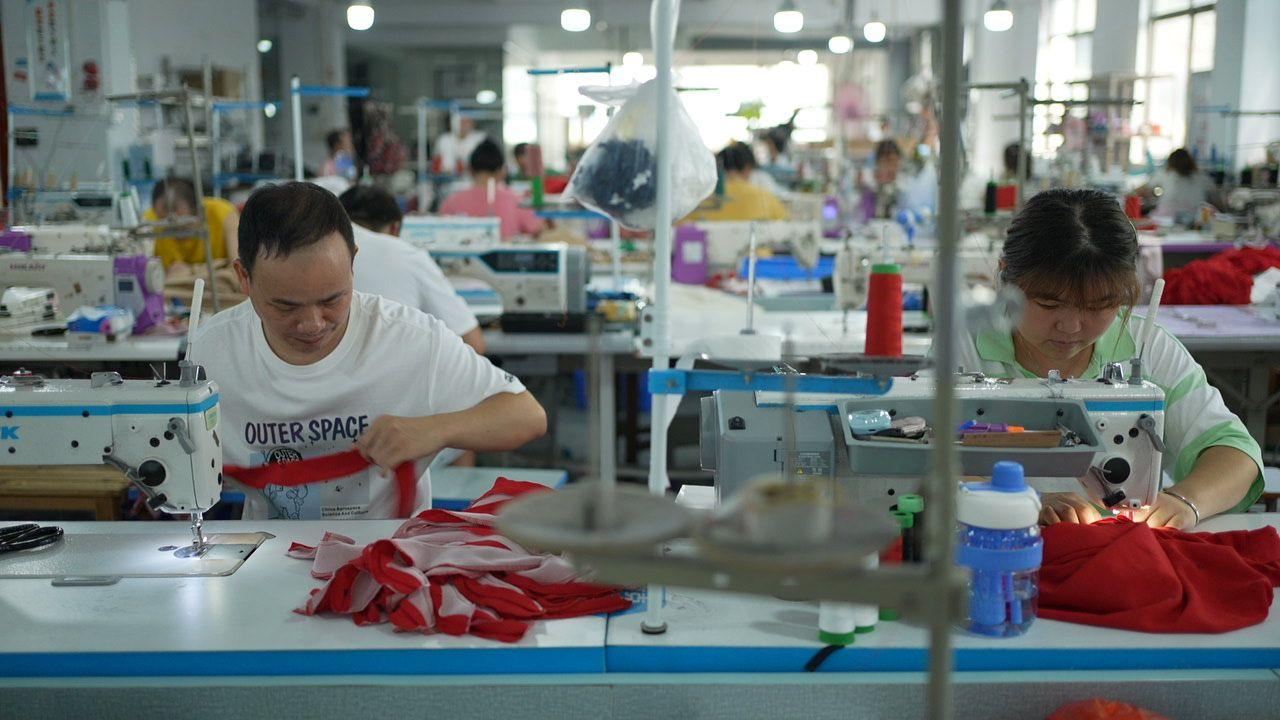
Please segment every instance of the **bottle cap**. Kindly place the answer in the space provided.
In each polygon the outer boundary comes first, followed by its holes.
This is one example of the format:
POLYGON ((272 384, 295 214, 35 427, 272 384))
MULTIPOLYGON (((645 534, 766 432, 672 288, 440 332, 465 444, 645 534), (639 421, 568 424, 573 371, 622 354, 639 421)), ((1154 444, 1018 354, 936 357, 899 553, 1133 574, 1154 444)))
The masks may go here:
POLYGON ((961 483, 957 496, 957 520, 967 525, 996 530, 1008 530, 1028 528, 1038 524, 1041 502, 1039 494, 1025 483, 1023 468, 1016 462, 998 462, 993 468, 992 481, 987 483, 961 483))
POLYGON ((1020 463, 1009 461, 999 461, 994 464, 991 479, 992 489, 1003 492, 1020 492, 1028 487, 1025 481, 1024 470, 1020 463))
POLYGON ((900 497, 898 503, 899 509, 910 513, 924 512, 924 498, 916 494, 908 494, 900 497))

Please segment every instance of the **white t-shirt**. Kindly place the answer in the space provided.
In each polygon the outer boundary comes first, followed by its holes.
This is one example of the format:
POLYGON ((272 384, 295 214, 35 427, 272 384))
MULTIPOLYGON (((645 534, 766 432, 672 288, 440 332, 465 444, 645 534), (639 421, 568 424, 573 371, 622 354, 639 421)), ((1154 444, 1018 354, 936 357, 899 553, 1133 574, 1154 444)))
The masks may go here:
POLYGON ((427 252, 412 246, 397 237, 372 231, 353 224, 355 242, 358 248, 354 263, 354 283, 357 291, 381 296, 407 306, 418 309, 443 321, 448 328, 459 335, 464 335, 479 326, 476 317, 427 252))
MULTIPOLYGON (((335 350, 317 363, 298 367, 284 362, 268 346, 260 320, 249 301, 215 315, 200 328, 192 356, 220 386, 224 463, 254 468, 268 462, 288 462, 347 451, 376 418, 385 414, 418 417, 465 410, 500 392, 520 393, 526 390, 519 380, 477 355, 438 319, 378 296, 355 292, 346 333, 335 350)), ((344 479, 289 488, 269 486, 261 491, 227 480, 228 488, 245 491, 245 519, 377 519, 394 517, 397 501, 395 482, 373 467, 344 479)), ((430 506, 431 489, 427 458, 418 462, 417 509, 430 506)))
POLYGON ((1197 214, 1202 206, 1206 203, 1212 187, 1212 181, 1204 174, 1197 172, 1188 177, 1182 176, 1175 172, 1165 170, 1161 172, 1154 182, 1163 188, 1163 193, 1153 214, 1165 217, 1176 217, 1179 213, 1197 214))
POLYGON ((434 155, 441 158, 441 169, 442 173, 466 172, 468 168, 471 154, 479 144, 487 138, 487 134, 474 130, 465 137, 460 137, 452 132, 443 134, 437 138, 434 155))

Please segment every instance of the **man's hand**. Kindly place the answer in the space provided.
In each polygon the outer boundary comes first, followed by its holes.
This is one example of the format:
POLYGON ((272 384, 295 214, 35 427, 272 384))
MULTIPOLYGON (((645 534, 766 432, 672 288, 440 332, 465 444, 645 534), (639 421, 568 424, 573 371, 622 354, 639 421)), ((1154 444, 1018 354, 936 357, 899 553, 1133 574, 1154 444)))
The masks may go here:
POLYGON ((1195 514, 1189 506, 1177 498, 1161 492, 1153 505, 1146 509, 1145 513, 1137 513, 1134 518, 1135 522, 1145 522, 1152 527, 1168 527, 1181 530, 1189 530, 1195 526, 1195 514))
POLYGON ((394 473, 395 469, 405 462, 417 460, 434 454, 448 446, 440 425, 433 417, 406 417, 383 415, 375 419, 370 427, 354 444, 355 448, 364 458, 388 473, 394 473))
POLYGON ((1047 493, 1043 495, 1040 523, 1046 525, 1062 522, 1068 522, 1082 524, 1089 524, 1101 519, 1101 515, 1093 505, 1085 498, 1075 493, 1069 492, 1062 493, 1047 493))

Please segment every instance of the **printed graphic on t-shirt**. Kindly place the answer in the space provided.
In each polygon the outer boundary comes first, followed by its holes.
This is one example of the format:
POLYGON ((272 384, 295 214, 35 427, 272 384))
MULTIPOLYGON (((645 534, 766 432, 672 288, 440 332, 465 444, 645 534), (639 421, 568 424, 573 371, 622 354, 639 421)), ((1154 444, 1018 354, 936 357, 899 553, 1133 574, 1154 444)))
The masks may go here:
MULTIPOLYGON (((368 414, 317 418, 299 421, 252 421, 244 423, 242 430, 244 440, 251 448, 250 465, 285 464, 308 458, 343 452, 369 427, 368 414)), ((262 491, 269 504, 268 518, 300 520, 313 519, 345 519, 361 517, 367 513, 371 499, 371 469, 346 477, 326 482, 289 486, 268 485, 262 491)))

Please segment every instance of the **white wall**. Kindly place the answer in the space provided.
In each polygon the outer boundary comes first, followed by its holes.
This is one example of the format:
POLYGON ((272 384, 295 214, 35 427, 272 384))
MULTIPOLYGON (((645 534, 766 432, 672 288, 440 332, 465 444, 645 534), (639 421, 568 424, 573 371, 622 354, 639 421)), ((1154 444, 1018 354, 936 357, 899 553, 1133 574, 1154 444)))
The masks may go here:
POLYGON ((1133 73, 1136 68, 1138 34, 1141 23, 1141 0, 1106 0, 1097 4, 1096 22, 1092 44, 1092 71, 1095 76, 1110 73, 1133 73))
MULTIPOLYGON (((1238 110, 1280 110, 1280 71, 1277 62, 1277 41, 1276 28, 1280 27, 1280 3, 1275 0, 1218 0, 1215 45, 1215 65, 1210 77, 1211 105, 1226 105, 1238 110)), ((1262 160, 1264 153, 1263 143, 1280 139, 1280 117, 1221 117, 1211 115, 1210 136, 1232 161, 1234 168, 1262 160)))
MULTIPOLYGON (((1016 0, 1009 4, 1014 13, 1014 26, 1007 32, 992 32, 985 29, 982 18, 988 3, 976 2, 969 4, 966 24, 968 40, 972 43, 970 57, 970 83, 1015 82, 1024 77, 1034 85, 1036 68, 1040 6, 1039 0, 1016 0)), ((971 93, 968 118, 972 146, 969 154, 970 172, 979 177, 999 176, 1003 167, 1003 147, 1018 140, 1017 97, 1006 98, 1002 92, 982 91, 971 93)))

